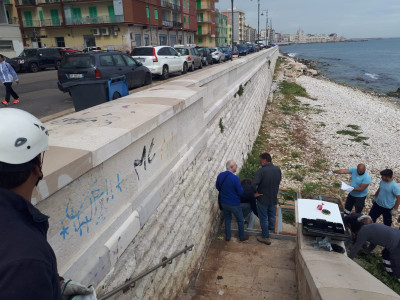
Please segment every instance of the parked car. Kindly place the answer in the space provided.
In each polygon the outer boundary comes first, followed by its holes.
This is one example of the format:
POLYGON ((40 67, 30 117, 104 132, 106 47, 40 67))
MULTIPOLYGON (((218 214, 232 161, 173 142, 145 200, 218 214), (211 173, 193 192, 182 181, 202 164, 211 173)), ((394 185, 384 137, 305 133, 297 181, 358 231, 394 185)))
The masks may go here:
POLYGON ((196 48, 201 55, 202 56, 202 60, 203 66, 208 66, 209 64, 212 65, 213 63, 212 55, 210 49, 207 47, 200 46, 196 46, 196 48))
POLYGON ((190 71, 194 71, 196 67, 201 69, 203 67, 202 63, 202 59, 200 54, 196 48, 192 46, 176 45, 175 44, 174 48, 177 52, 181 54, 181 56, 186 58, 186 60, 188 63, 188 67, 190 71))
POLYGON ((238 44, 237 47, 239 54, 239 56, 247 56, 245 55, 249 54, 249 49, 247 45, 245 44, 238 44))
POLYGON ((57 48, 25 48, 22 52, 18 57, 13 58, 9 60, 19 65, 19 70, 26 70, 32 72, 36 72, 51 67, 58 69, 61 63, 61 56, 57 48))
POLYGON ((259 52, 260 50, 260 48, 258 44, 253 44, 253 45, 255 52, 259 52))
POLYGON ((254 53, 255 51, 254 45, 250 43, 248 43, 244 44, 248 47, 249 51, 249 53, 254 53))
POLYGON ((221 46, 220 49, 222 50, 225 55, 225 60, 230 60, 232 57, 232 52, 231 47, 227 46, 221 46))
POLYGON ((69 92, 68 84, 73 81, 86 80, 108 79, 116 76, 125 75, 129 89, 152 83, 152 76, 150 70, 134 59, 130 56, 117 51, 111 51, 107 52, 98 52, 80 53, 67 55, 62 62, 58 72, 58 88, 64 92, 69 92))
POLYGON ((75 53, 81 52, 80 51, 69 48, 59 48, 59 52, 61 57, 61 60, 64 59, 65 56, 68 55, 75 53))
POLYGON ((91 52, 98 52, 103 51, 101 47, 91 46, 93 47, 87 47, 82 50, 82 52, 86 52, 84 53, 91 52))
POLYGON ((239 51, 237 46, 235 46, 233 47, 232 56, 235 55, 239 56, 239 51))
POLYGON ((153 75, 160 75, 163 80, 167 79, 171 73, 175 73, 180 72, 184 75, 188 69, 188 63, 185 57, 181 56, 174 48, 167 46, 146 46, 144 47, 138 47, 132 50, 131 55, 134 58, 145 66, 148 67, 153 75))
POLYGON ((265 48, 265 44, 261 42, 258 42, 258 44, 260 48, 260 50, 264 49, 265 48))
POLYGON ((212 47, 210 49, 212 56, 213 61, 218 63, 223 62, 227 59, 226 58, 225 54, 221 48, 217 47, 212 47))
POLYGON ((5 56, 4 55, 4 60, 12 66, 15 71, 15 72, 19 72, 20 71, 20 67, 18 63, 17 62, 17 61, 11 59, 5 56))

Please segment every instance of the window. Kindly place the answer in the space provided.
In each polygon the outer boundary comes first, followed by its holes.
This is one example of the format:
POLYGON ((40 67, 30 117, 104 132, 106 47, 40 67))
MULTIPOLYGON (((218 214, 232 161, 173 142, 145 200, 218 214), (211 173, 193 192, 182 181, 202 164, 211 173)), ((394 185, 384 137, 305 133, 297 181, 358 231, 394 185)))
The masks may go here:
POLYGON ((137 64, 135 60, 132 57, 125 55, 123 57, 125 61, 128 66, 136 66, 137 64))
POLYGON ((169 48, 169 50, 172 56, 178 56, 178 52, 173 48, 169 48))
POLYGON ((89 7, 89 14, 90 18, 96 18, 97 16, 97 7, 89 7))
POLYGON ((56 9, 51 9, 50 12, 51 12, 52 24, 54 26, 58 26, 60 25, 60 21, 58 13, 58 10, 56 9))
POLYGON ((65 47, 65 42, 64 37, 55 37, 57 47, 65 47))
POLYGON ((186 16, 184 16, 184 24, 186 24, 186 16))
POLYGON ((39 10, 39 15, 40 21, 43 21, 43 11, 41 10, 39 10))
POLYGON ((137 47, 141 46, 141 34, 135 34, 135 39, 136 45, 137 47))
POLYGON ((213 39, 211 38, 209 38, 209 43, 213 43, 213 39))
POLYGON ((167 43, 167 39, 166 34, 160 34, 159 37, 160 41, 160 45, 166 45, 167 43))
POLYGON ((148 46, 150 44, 149 39, 149 35, 148 34, 144 34, 144 42, 145 46, 148 46))
POLYGON ((160 49, 157 54, 159 55, 170 56, 171 56, 171 54, 168 47, 164 47, 160 49))
POLYGON ((150 18, 150 10, 147 6, 146 8, 146 14, 147 18, 150 18))
POLYGON ((185 0, 182 1, 183 5, 183 8, 185 8, 185 0))
POLYGON ((158 11, 156 8, 154 11, 155 19, 158 20, 158 11))
POLYGON ((198 38, 198 43, 201 43, 199 44, 203 43, 203 38, 201 37, 198 38))
POLYGON ((116 66, 121 66, 119 67, 126 66, 124 59, 123 60, 122 55, 113 55, 113 58, 116 66))
POLYGON ((112 56, 110 55, 104 55, 100 56, 100 64, 103 66, 113 66, 114 64, 113 59, 112 61, 112 56))
POLYGON ((0 50, 14 50, 13 45, 11 40, 0 40, 0 50))

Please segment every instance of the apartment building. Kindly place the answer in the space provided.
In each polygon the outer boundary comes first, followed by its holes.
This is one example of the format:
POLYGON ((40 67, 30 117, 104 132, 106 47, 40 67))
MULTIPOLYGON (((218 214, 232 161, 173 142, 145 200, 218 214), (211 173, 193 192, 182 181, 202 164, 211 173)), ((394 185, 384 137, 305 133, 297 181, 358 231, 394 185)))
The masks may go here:
POLYGON ((216 45, 216 27, 215 4, 219 0, 196 0, 197 18, 197 29, 195 41, 197 45, 213 47, 217 46, 216 45))
POLYGON ((220 46, 227 45, 228 43, 228 17, 222 14, 217 10, 215 14, 216 24, 216 46, 220 46))
POLYGON ((23 40, 25 46, 40 47, 69 47, 77 49, 92 46, 99 46, 106 49, 127 50, 137 46, 148 45, 173 45, 177 43, 192 43, 194 39, 194 33, 196 29, 195 16, 196 18, 195 0, 71 0, 15 0, 18 12, 23 40))
MULTIPOLYGON (((245 13, 234 8, 233 11, 233 29, 232 36, 234 43, 241 43, 245 42, 245 13)), ((231 9, 226 10, 228 11, 222 12, 222 14, 228 17, 228 24, 232 24, 232 19, 231 21, 232 13, 231 9)))
POLYGON ((247 42, 255 43, 256 37, 256 29, 255 29, 250 26, 246 24, 245 23, 244 30, 244 40, 247 42))
POLYGON ((18 23, 17 10, 14 4, 13 0, 4 0, 0 2, 0 53, 8 57, 14 57, 21 53, 23 49, 22 37, 20 32, 18 23))

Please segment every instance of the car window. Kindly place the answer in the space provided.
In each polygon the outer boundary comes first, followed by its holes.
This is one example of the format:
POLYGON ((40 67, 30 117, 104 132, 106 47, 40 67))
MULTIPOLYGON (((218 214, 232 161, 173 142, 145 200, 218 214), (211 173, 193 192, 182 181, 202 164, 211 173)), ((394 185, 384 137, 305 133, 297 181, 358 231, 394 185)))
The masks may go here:
POLYGON ((145 47, 143 48, 136 48, 132 50, 131 56, 153 56, 153 48, 151 47, 145 47))
POLYGON ((123 57, 125 61, 128 66, 134 66, 138 65, 136 61, 131 57, 126 55, 123 55, 123 57))
POLYGON ((158 51, 158 55, 163 55, 170 56, 171 54, 168 47, 164 47, 162 48, 158 51))
POLYGON ((211 52, 215 52, 219 50, 216 48, 210 48, 210 49, 211 52))
POLYGON ((182 55, 189 55, 189 50, 185 48, 176 48, 175 50, 182 55))
POLYGON ((112 56, 110 55, 101 55, 100 58, 100 64, 103 66, 113 66, 114 64, 113 59, 112 61, 112 56))
POLYGON ((168 50, 169 49, 171 55, 173 56, 177 56, 178 54, 178 53, 174 48, 170 48, 169 46, 168 50))
POLYGON ((116 66, 126 66, 124 59, 123 60, 122 55, 113 55, 114 62, 116 66))
POLYGON ((72 55, 74 54, 66 56, 63 61, 62 59, 61 66, 61 68, 89 68, 93 67, 95 63, 94 61, 94 57, 89 55, 72 55))

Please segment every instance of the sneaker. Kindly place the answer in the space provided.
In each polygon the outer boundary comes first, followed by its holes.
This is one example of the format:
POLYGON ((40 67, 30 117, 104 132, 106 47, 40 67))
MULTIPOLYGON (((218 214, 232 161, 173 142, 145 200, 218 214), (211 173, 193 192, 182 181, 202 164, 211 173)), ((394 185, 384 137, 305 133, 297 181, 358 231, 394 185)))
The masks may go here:
POLYGON ((13 104, 15 104, 19 103, 19 99, 15 99, 13 102, 13 104))
POLYGON ((229 242, 231 239, 229 238, 225 238, 225 241, 229 242))
POLYGON ((244 242, 248 240, 249 240, 249 236, 246 236, 242 239, 240 239, 240 242, 244 242))
POLYGON ((257 236, 257 241, 261 242, 259 243, 265 243, 263 244, 270 245, 271 243, 271 242, 270 238, 258 237, 257 236))
POLYGON ((4 100, 4 101, 1 102, 3 105, 8 106, 8 102, 4 100))

